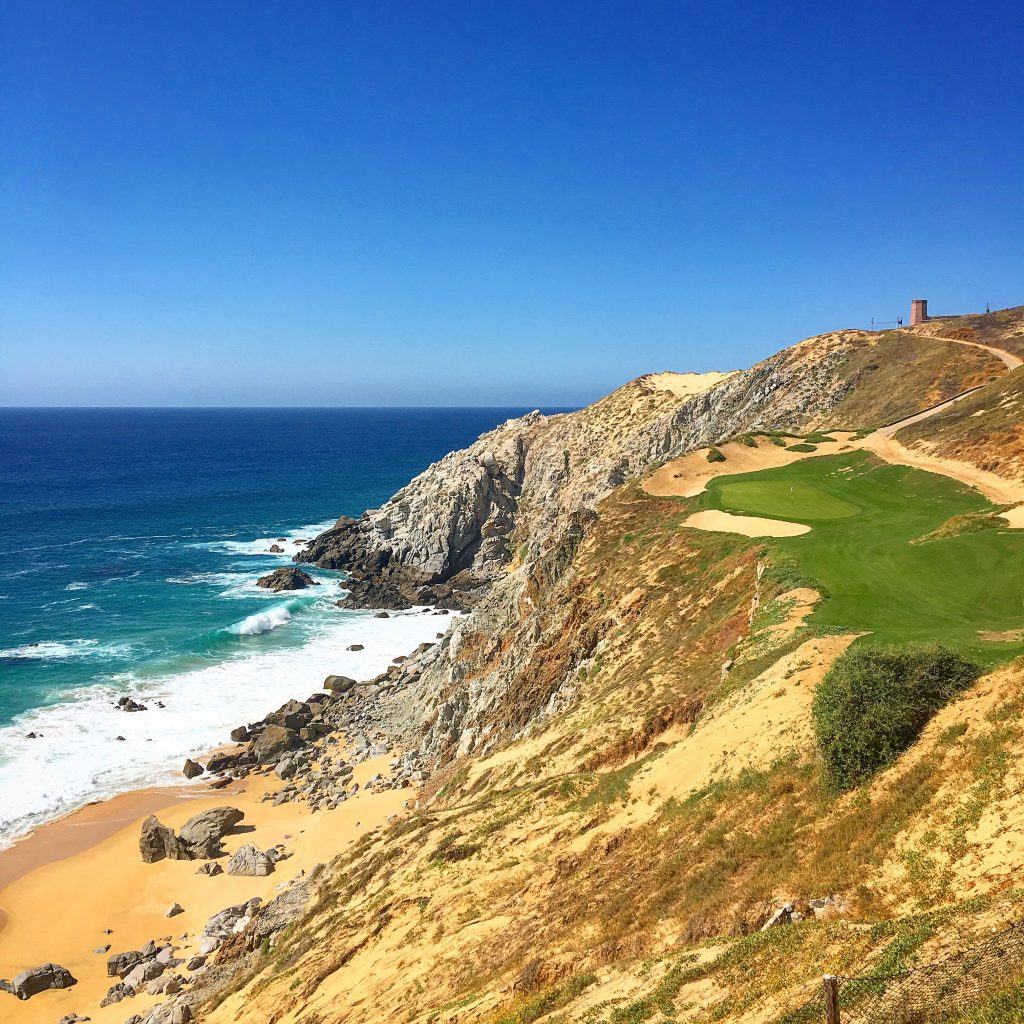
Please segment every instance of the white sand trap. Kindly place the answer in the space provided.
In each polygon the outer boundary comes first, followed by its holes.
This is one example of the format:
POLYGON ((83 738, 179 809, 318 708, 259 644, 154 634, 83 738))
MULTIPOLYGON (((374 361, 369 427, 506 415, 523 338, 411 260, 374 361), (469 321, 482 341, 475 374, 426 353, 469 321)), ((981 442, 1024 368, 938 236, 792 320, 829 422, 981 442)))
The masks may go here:
POLYGON ((738 534, 749 537, 787 537, 801 535, 811 531, 807 525, 749 516, 736 515, 716 510, 706 510, 692 514, 682 525, 711 532, 724 532, 738 534))
POLYGON ((1021 504, 1000 514, 999 518, 1003 518, 1011 528, 1019 529, 1024 528, 1024 504, 1021 504))
POLYGON ((721 372, 713 371, 701 374, 697 373, 680 373, 666 372, 650 374, 644 379, 658 390, 669 391, 681 399, 706 392, 738 371, 721 372))

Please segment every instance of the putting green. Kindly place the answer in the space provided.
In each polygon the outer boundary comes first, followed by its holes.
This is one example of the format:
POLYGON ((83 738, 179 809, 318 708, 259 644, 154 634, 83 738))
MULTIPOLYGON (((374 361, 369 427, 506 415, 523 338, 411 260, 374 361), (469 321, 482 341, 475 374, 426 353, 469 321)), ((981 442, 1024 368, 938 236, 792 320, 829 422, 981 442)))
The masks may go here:
POLYGON ((857 515, 857 506, 806 481, 794 480, 787 485, 776 482, 754 479, 729 481, 725 479, 718 491, 723 508, 733 511, 746 511, 756 508, 761 510, 759 514, 781 519, 811 522, 857 515))
POLYGON ((957 515, 994 508, 979 492, 948 478, 906 467, 890 465, 863 451, 808 459, 783 467, 709 481, 702 503, 707 508, 807 523, 814 527, 805 535, 766 542, 791 555, 808 581, 816 581, 824 596, 809 623, 848 631, 869 631, 871 643, 944 642, 989 665, 1024 653, 1024 641, 997 642, 982 640, 979 631, 1010 634, 1024 628, 1024 530, 992 529, 913 544, 957 515))

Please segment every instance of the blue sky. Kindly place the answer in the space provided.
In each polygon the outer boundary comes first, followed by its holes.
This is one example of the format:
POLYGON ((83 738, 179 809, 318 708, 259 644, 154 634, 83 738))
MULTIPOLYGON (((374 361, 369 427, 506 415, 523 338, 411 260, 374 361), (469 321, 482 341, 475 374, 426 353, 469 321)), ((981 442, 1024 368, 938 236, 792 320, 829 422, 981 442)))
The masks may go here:
POLYGON ((178 3, 6 0, 0 17, 0 404, 277 405, 581 405, 642 372, 742 367, 804 336, 907 313, 911 297, 926 296, 937 311, 1024 304, 1024 66, 1019 51, 1024 20, 1017 5, 950 3, 433 2, 178 3))

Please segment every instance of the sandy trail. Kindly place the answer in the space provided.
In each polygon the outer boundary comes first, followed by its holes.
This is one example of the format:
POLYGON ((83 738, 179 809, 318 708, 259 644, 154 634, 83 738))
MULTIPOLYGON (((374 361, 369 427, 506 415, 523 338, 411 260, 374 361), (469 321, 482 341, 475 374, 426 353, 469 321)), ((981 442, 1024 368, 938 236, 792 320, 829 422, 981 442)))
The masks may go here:
MULTIPOLYGON (((889 463, 908 466, 953 478, 976 488, 996 504, 1016 504, 1024 501, 1024 482, 1011 480, 965 462, 935 456, 918 449, 910 449, 896 441, 894 436, 899 430, 939 414, 979 389, 971 388, 955 397, 926 410, 883 427, 857 442, 855 446, 872 451, 889 463)), ((950 338, 936 337, 936 339, 985 350, 1000 358, 1010 372, 1024 364, 1024 361, 1010 352, 987 345, 950 338)), ((1007 519, 1012 527, 1024 527, 1024 519, 1007 515, 1007 519)), ((935 337, 928 335, 916 335, 913 337, 935 337)))
POLYGON ((928 335, 915 335, 915 337, 926 337, 983 350, 999 358, 1010 372, 1024 364, 1024 360, 1008 351, 986 344, 947 337, 928 335))

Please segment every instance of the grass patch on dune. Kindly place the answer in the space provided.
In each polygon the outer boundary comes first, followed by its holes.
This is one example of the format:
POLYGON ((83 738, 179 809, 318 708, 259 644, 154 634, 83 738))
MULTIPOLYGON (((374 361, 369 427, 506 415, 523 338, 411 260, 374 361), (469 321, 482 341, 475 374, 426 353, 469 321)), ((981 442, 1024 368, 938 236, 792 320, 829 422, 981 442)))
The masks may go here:
POLYGON ((1024 609, 1019 582, 1024 576, 1024 531, 1013 531, 992 518, 1000 509, 975 490, 950 479, 915 469, 887 464, 865 452, 850 452, 801 461, 784 467, 711 480, 703 497, 704 507, 809 524, 811 533, 774 541, 767 547, 769 562, 785 566, 785 575, 816 587, 825 596, 808 620, 809 626, 870 633, 860 644, 905 646, 914 642, 941 642, 987 666, 1024 654, 1024 641, 989 643, 978 632, 1009 632, 1024 628, 1024 609))
POLYGON ((867 781, 875 772, 891 764, 915 740, 932 716, 978 677, 978 666, 960 655, 936 645, 899 649, 854 648, 839 658, 817 689, 812 706, 815 730, 830 779, 839 790, 846 790, 867 781))

